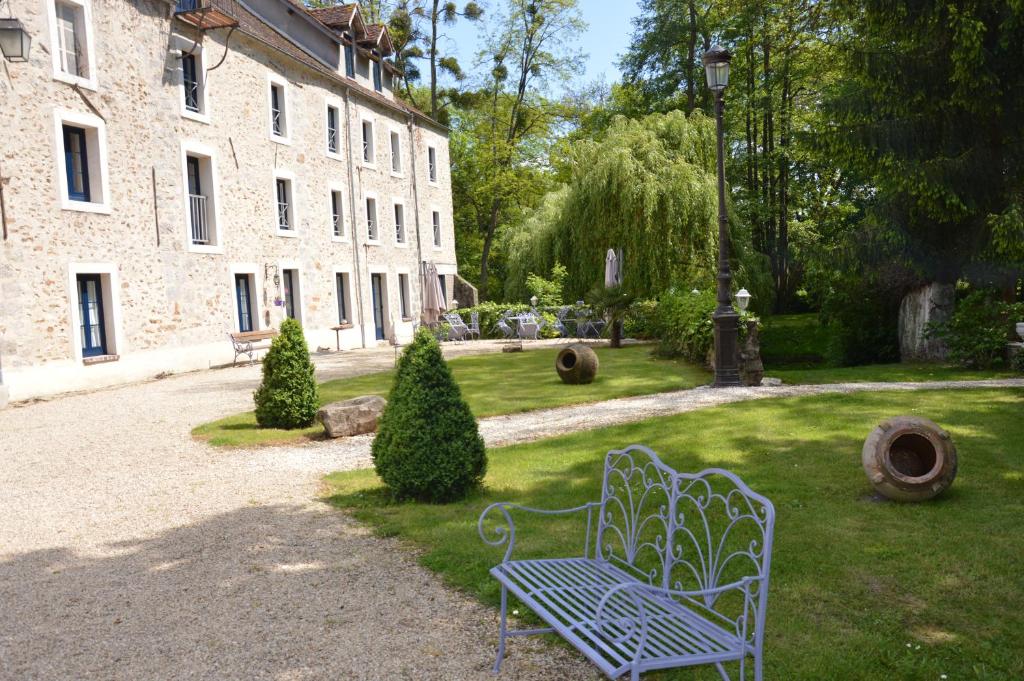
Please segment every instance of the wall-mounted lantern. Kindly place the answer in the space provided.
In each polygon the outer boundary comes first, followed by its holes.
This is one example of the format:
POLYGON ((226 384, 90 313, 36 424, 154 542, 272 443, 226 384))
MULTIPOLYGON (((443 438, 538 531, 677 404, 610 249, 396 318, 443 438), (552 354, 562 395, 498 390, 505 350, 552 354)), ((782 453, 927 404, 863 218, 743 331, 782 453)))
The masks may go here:
POLYGON ((31 37, 19 19, 10 17, 8 18, 0 18, 0 51, 8 62, 27 62, 29 57, 31 37))

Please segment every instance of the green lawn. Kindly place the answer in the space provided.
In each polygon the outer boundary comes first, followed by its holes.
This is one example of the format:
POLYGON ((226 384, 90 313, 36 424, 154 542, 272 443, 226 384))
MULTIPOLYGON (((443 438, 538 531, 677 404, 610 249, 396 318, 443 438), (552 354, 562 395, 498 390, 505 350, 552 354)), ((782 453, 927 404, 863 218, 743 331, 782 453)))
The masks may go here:
MULTIPOLYGON (((603 455, 608 448, 639 442, 652 446, 672 467, 693 471, 709 466, 728 467, 773 501, 778 513, 766 642, 766 678, 780 681, 834 679, 846 681, 970 679, 1024 679, 1024 532, 1020 531, 1024 512, 1024 391, 973 390, 969 391, 838 395, 742 403, 491 451, 485 489, 466 502, 443 506, 388 503, 372 470, 330 475, 331 503, 349 509, 384 535, 399 537, 448 582, 495 606, 500 591, 486 570, 501 559, 501 552, 478 541, 475 524, 480 511, 493 500, 509 500, 535 507, 563 508, 598 498, 603 455), (859 460, 863 439, 880 420, 896 414, 923 414, 949 429, 960 452, 960 474, 951 490, 933 502, 908 506, 873 501, 859 460)), ((554 556, 577 550, 583 525, 562 518, 519 522, 519 546, 525 555, 554 556)), ((719 679, 712 669, 671 672, 654 678, 719 679)))
MULTIPOLYGON (((589 385, 573 386, 562 384, 553 367, 558 349, 531 350, 520 353, 497 353, 456 358, 449 363, 464 395, 476 417, 483 417, 646 394, 690 388, 710 382, 710 373, 680 361, 659 359, 651 356, 651 346, 631 346, 620 349, 597 348, 600 366, 596 380, 589 385)), ((286 430, 257 428, 254 412, 246 412, 196 427, 192 434, 218 446, 246 446, 292 442, 322 435, 322 428, 318 423, 306 429, 286 430)), ((327 403, 363 395, 388 395, 392 384, 393 371, 388 371, 321 383, 321 403, 327 403)))

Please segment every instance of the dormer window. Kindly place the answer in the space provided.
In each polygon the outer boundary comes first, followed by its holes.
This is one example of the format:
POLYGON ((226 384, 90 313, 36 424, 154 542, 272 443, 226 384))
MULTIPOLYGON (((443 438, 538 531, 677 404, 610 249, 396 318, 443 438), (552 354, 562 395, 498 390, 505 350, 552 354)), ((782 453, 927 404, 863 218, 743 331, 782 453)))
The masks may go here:
POLYGON ((374 53, 374 59, 372 60, 373 70, 373 82, 375 91, 381 92, 383 87, 382 80, 382 71, 381 58, 378 54, 374 53))
POLYGON ((355 52, 353 44, 353 37, 349 34, 344 34, 347 41, 344 45, 345 66, 347 78, 355 78, 355 52))

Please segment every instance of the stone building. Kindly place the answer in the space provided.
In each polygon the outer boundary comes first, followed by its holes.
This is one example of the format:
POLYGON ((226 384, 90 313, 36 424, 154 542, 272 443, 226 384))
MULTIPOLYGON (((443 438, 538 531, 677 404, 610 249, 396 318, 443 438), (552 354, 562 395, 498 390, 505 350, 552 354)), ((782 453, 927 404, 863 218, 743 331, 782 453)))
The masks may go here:
POLYGON ((446 129, 395 97, 396 69, 388 59, 392 48, 386 28, 365 23, 355 4, 314 10, 282 0, 17 0, 7 2, 33 40, 28 62, 7 64, 0 76, 0 165, 4 230, 0 250, 0 388, 14 400, 147 378, 161 373, 203 368, 233 361, 229 332, 272 329, 287 315, 302 322, 311 347, 352 348, 408 338, 420 313, 424 271, 435 264, 445 292, 453 291, 456 270, 446 129))

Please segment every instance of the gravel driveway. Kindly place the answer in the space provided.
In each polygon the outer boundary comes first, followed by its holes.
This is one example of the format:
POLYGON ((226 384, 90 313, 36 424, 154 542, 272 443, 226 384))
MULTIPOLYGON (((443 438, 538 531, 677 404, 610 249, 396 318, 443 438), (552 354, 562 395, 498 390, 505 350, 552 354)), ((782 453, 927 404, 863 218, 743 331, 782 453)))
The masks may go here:
MULTIPOLYGON (((321 475, 341 465, 332 453, 311 451, 287 456, 218 451, 191 439, 189 432, 197 424, 248 408, 259 371, 256 367, 194 373, 137 385, 0 410, 0 679, 105 679, 491 679, 498 618, 493 610, 447 588, 392 541, 371 536, 365 527, 315 500, 321 475)), ((571 651, 536 640, 511 645, 502 679, 595 679, 593 669, 571 651)), ((393 349, 354 354, 356 370, 334 355, 317 361, 325 378, 393 362, 393 349)))
MULTIPOLYGON (((449 589, 390 540, 374 537, 361 525, 315 500, 321 475, 329 471, 368 465, 369 437, 246 452, 215 450, 190 438, 189 431, 198 424, 249 408, 258 370, 257 366, 199 373, 0 410, 0 679, 459 679, 490 679, 497 628, 497 613, 449 589)), ((997 386, 1024 387, 1024 380, 951 384, 862 384, 712 391, 701 389, 484 420, 481 430, 490 444, 513 442, 743 399, 836 391, 997 386)), ((511 644, 501 679, 597 679, 592 667, 572 651, 531 638, 511 644)), ((332 378, 390 366, 394 356, 390 348, 317 357, 319 377, 332 378)), ((446 355, 494 349, 482 344, 448 349, 446 355)))

